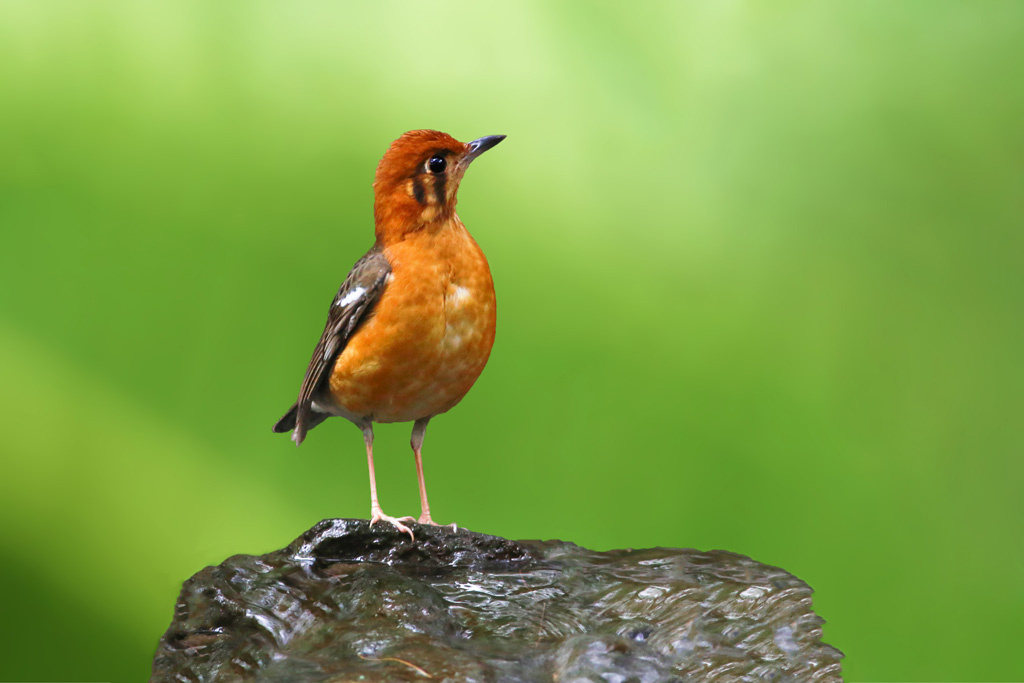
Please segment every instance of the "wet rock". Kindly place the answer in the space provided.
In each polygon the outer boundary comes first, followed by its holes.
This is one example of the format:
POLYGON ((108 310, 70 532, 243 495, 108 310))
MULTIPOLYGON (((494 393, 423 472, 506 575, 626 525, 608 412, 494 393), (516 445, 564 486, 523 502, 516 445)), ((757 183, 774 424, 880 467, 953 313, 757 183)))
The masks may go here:
POLYGON ((513 541, 463 530, 415 525, 416 542, 385 524, 370 528, 365 520, 324 520, 286 548, 259 557, 239 555, 199 572, 184 584, 171 625, 158 645, 151 681, 202 682, 484 681, 649 683, 675 681, 841 681, 839 651, 821 642, 823 620, 812 611, 810 586, 784 571, 729 552, 668 549, 590 551, 565 542, 513 541))

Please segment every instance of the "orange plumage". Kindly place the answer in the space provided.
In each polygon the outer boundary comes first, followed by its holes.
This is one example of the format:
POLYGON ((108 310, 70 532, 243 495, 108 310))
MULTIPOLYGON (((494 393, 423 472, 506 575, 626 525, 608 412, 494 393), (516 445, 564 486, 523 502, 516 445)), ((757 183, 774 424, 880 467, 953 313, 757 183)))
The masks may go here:
POLYGON ((496 312, 495 294, 489 268, 482 251, 456 216, 438 223, 436 232, 424 229, 407 235, 406 239, 384 246, 384 252, 393 269, 392 279, 372 314, 335 362, 329 381, 331 398, 356 415, 373 415, 373 421, 382 423, 411 421, 447 412, 467 394, 487 362, 495 336, 496 312))
POLYGON ((415 421, 412 440, 421 494, 420 523, 432 523, 422 471, 421 446, 428 420, 453 408, 472 387, 487 362, 495 336, 496 304, 492 278, 485 256, 454 211, 459 184, 470 162, 505 137, 493 135, 464 144, 443 133, 423 130, 407 132, 392 144, 378 165, 374 185, 375 246, 353 268, 331 306, 327 325, 311 361, 296 405, 275 425, 275 432, 294 430, 293 439, 300 444, 307 431, 332 415, 344 416, 363 429, 371 480, 371 523, 384 519, 412 536, 404 521, 384 514, 377 500, 372 451, 372 422, 415 421))

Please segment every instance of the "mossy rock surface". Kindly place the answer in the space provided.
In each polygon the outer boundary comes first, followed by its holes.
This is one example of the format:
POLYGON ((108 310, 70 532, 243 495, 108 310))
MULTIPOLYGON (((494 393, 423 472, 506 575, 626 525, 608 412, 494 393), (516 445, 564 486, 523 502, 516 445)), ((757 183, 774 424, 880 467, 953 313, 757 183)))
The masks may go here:
POLYGON ((202 682, 458 681, 462 682, 611 681, 646 683, 674 681, 841 681, 841 651, 821 642, 823 620, 812 611, 810 586, 788 573, 735 553, 662 548, 597 552, 559 541, 514 541, 464 530, 414 525, 415 543, 384 523, 371 528, 365 520, 335 519, 319 523, 286 548, 261 556, 238 555, 196 574, 184 584, 171 625, 158 645, 151 681, 202 682))

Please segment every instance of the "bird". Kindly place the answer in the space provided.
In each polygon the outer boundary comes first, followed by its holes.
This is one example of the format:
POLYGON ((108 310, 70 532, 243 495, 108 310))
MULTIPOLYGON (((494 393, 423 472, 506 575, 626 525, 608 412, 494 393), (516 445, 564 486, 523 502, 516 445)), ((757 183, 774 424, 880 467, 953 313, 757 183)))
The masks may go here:
POLYGON ((470 163, 507 137, 493 134, 465 143, 437 130, 412 130, 401 135, 388 148, 377 167, 373 184, 375 243, 354 265, 331 302, 324 331, 317 342, 301 385, 297 401, 273 427, 274 433, 292 432, 292 440, 299 446, 309 431, 333 415, 346 418, 362 430, 369 469, 372 525, 383 521, 416 540, 407 522, 438 526, 432 519, 425 485, 421 451, 428 422, 458 404, 480 376, 490 356, 496 331, 496 299, 491 271, 486 256, 455 212, 459 185, 470 163), (421 515, 397 518, 384 513, 378 500, 373 457, 373 423, 413 422, 411 441, 419 486, 421 515))

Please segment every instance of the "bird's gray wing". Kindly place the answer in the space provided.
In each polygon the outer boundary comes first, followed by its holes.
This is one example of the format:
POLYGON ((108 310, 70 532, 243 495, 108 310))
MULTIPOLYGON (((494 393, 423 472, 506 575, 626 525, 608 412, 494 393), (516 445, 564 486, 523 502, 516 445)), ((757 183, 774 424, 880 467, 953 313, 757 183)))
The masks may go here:
POLYGON ((293 439, 297 444, 302 442, 307 431, 323 420, 325 416, 312 411, 313 398, 329 376, 334 362, 360 324, 369 317, 387 285, 388 276, 391 272, 391 267, 379 246, 375 246, 354 265, 331 304, 326 325, 322 335, 316 346, 306 372, 296 404, 274 427, 274 432, 284 432, 294 428, 293 439))

